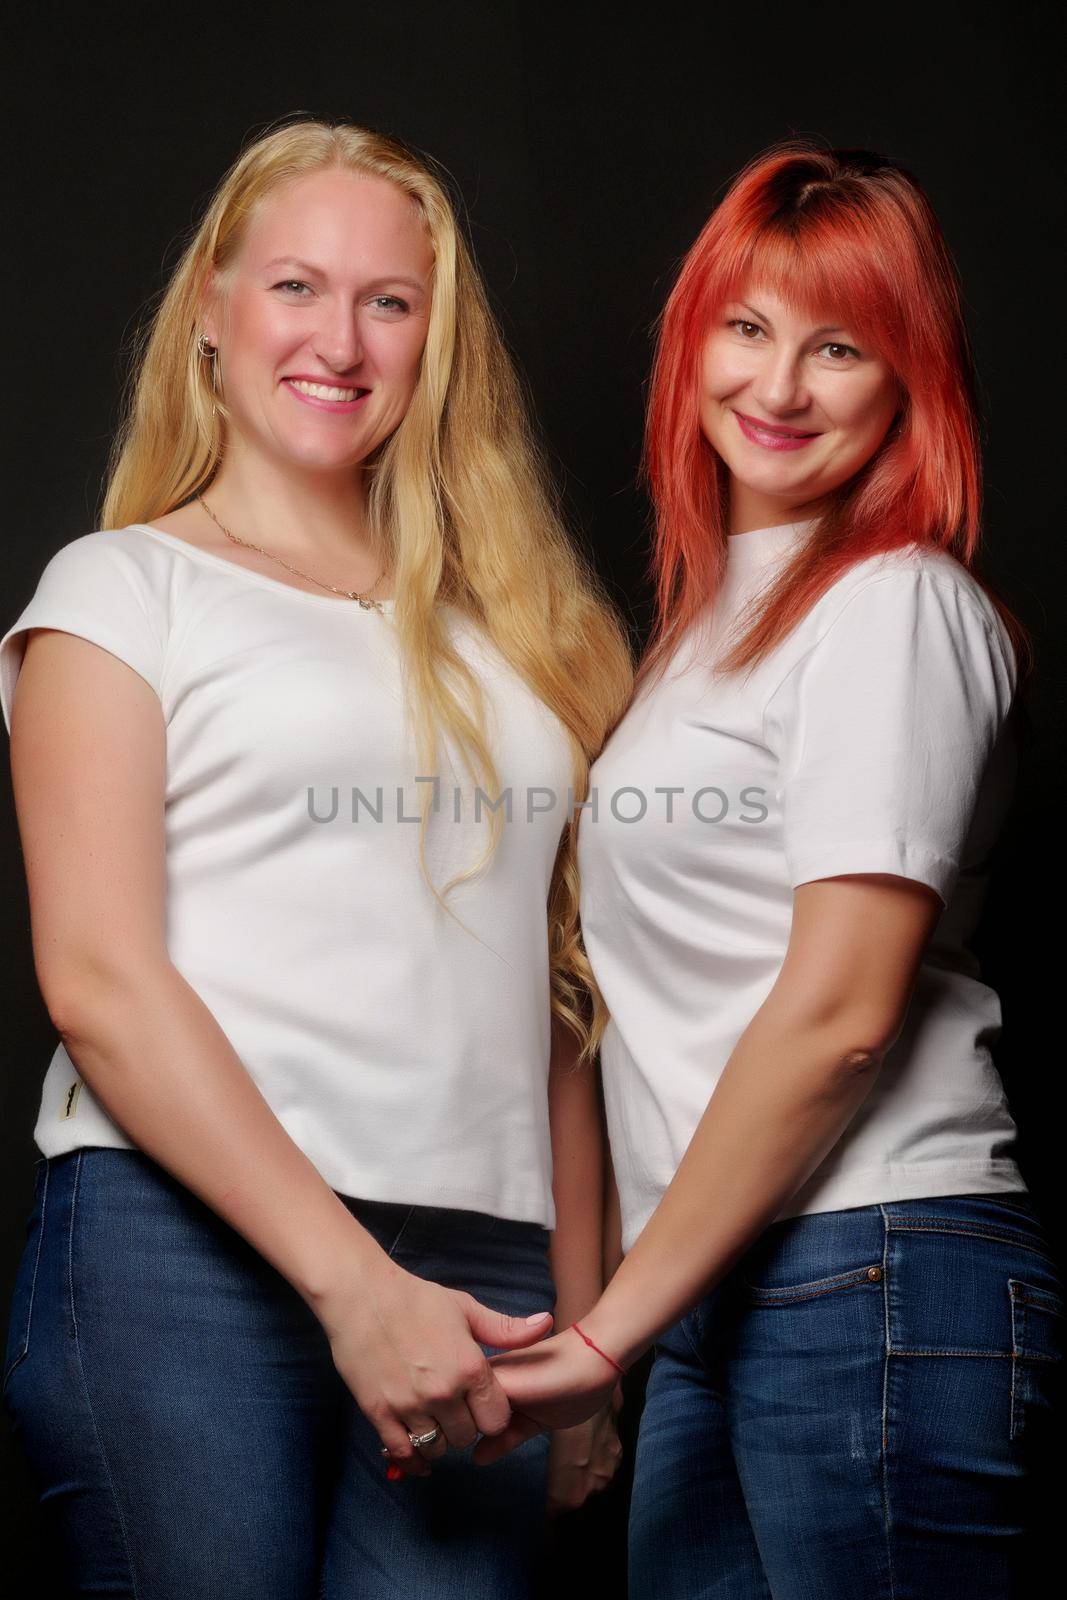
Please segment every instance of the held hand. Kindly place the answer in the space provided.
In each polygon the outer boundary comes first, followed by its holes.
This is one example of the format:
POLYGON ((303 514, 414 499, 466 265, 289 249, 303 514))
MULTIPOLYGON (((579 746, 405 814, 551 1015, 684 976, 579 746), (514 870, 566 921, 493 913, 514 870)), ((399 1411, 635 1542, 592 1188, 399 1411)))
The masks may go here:
POLYGON ((467 1294, 419 1278, 390 1263, 379 1272, 335 1293, 319 1314, 338 1371, 389 1451, 391 1462, 410 1475, 426 1476, 432 1461, 450 1447, 464 1450, 481 1434, 491 1438, 505 1431, 511 1411, 507 1395, 477 1341, 512 1351, 542 1338, 553 1324, 550 1312, 529 1322, 491 1310, 467 1294), (407 1435, 429 1432, 439 1427, 438 1439, 416 1450, 407 1435))
POLYGON ((602 1492, 609 1486, 619 1467, 623 1452, 617 1429, 616 1418, 622 1402, 621 1383, 616 1382, 610 1402, 586 1421, 574 1427, 553 1432, 550 1441, 547 1511, 550 1517, 581 1507, 590 1495, 602 1492))
POLYGON ((494 1436, 481 1439, 472 1456, 477 1465, 489 1465, 537 1432, 570 1428, 586 1421, 605 1405, 619 1377, 604 1357, 588 1347, 577 1333, 569 1329, 530 1348, 492 1357, 490 1366, 503 1387, 513 1412, 511 1422, 494 1436))

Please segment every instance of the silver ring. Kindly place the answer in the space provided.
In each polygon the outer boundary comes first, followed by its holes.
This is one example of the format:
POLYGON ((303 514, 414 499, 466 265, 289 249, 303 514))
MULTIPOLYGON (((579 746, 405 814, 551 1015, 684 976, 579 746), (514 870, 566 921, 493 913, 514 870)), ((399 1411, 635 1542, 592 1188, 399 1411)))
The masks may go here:
MULTIPOLYGON (((438 1426, 423 1435, 415 1435, 409 1432, 407 1437, 415 1449, 435 1442, 441 1433, 438 1426)), ((380 1452, 383 1457, 391 1456, 392 1452, 388 1447, 382 1447, 380 1452)))

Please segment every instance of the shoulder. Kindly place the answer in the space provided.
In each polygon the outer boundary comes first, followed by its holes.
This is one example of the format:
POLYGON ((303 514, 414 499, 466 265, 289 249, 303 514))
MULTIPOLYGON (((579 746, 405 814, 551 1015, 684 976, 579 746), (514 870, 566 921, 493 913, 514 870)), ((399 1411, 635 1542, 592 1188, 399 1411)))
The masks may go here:
POLYGON ((1014 654, 1006 628, 993 601, 972 573, 947 550, 913 543, 856 563, 823 595, 800 625, 797 656, 824 644, 831 649, 849 638, 866 637, 875 649, 880 645, 906 647, 907 640, 942 635, 947 642, 956 641, 962 649, 990 650, 1014 672, 1014 654))
POLYGON ((873 609, 876 602, 892 607, 916 607, 940 597, 990 627, 997 626, 998 615, 995 607, 978 581, 954 556, 938 547, 911 543, 905 546, 858 562, 844 573, 822 598, 815 609, 822 612, 823 629, 832 626, 860 597, 865 597, 866 609, 873 609))
POLYGON ((0 640, 0 700, 9 731, 13 693, 31 630, 45 628, 77 635, 99 645, 135 668, 159 692, 169 630, 168 552, 160 546, 161 555, 146 547, 155 543, 135 529, 106 529, 84 534, 60 546, 47 560, 29 599, 0 640))
POLYGON ((174 555, 170 548, 134 527, 96 530, 79 536, 56 549, 43 566, 28 609, 35 614, 41 609, 62 614, 109 617, 115 626, 138 625, 142 617, 161 638, 168 631, 175 584, 174 555))
POLYGON ((974 697, 985 691, 992 702, 1010 703, 1017 680, 1015 657, 1008 633, 991 599, 970 572, 946 551, 913 543, 854 564, 826 592, 796 627, 784 669, 776 678, 764 707, 779 706, 810 685, 842 697, 868 694, 876 682, 913 685, 911 692, 933 701, 955 680, 968 684, 974 697))
POLYGON ((131 582, 151 588, 171 565, 171 552, 163 544, 148 537, 138 528, 130 526, 124 528, 95 530, 79 536, 61 546, 49 557, 42 571, 42 578, 75 583, 81 579, 124 576, 131 582))

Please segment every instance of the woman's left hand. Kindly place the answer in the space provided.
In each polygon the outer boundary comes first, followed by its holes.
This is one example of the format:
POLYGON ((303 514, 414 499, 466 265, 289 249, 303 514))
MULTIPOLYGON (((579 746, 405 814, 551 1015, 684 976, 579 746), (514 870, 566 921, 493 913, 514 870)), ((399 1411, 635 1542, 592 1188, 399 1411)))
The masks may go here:
POLYGON ((590 1495, 601 1492, 608 1487, 617 1472, 623 1453, 617 1430, 616 1419, 622 1403, 621 1382, 617 1382, 608 1403, 587 1420, 573 1427, 557 1430, 551 1434, 549 1458, 547 1511, 550 1516, 580 1507, 590 1495))
POLYGON ((617 1375, 601 1355, 589 1348, 575 1331, 568 1329, 529 1348, 492 1357, 489 1363, 510 1401, 513 1416, 502 1434, 480 1438, 472 1457, 477 1465, 489 1465, 538 1432, 572 1428, 588 1420, 606 1405, 616 1385, 617 1375))

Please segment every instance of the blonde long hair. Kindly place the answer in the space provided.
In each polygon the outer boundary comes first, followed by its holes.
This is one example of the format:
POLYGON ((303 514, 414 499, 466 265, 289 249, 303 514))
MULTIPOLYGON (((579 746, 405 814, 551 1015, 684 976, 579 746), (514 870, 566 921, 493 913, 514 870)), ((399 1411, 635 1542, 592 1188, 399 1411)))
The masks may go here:
MULTIPOLYGON (((447 633, 440 607, 449 604, 477 624, 535 694, 558 717, 570 736, 574 798, 586 797, 589 766, 629 701, 632 661, 623 631, 590 565, 565 530, 524 397, 443 181, 430 161, 389 136, 354 125, 301 119, 273 128, 245 149, 220 182, 151 315, 134 335, 123 413, 112 447, 99 526, 119 527, 156 518, 185 503, 208 484, 223 456, 226 409, 196 348, 201 310, 213 274, 222 294, 251 218, 280 185, 331 168, 389 180, 413 199, 424 221, 434 254, 432 301, 426 345, 412 402, 401 424, 366 460, 369 516, 395 577, 395 619, 422 772, 435 772, 439 730, 452 737, 472 777, 490 794, 499 794, 499 780, 485 733, 485 707, 479 682, 447 633)), ((580 939, 574 819, 569 818, 560 843, 547 908, 552 1010, 591 1054, 590 1002, 599 1000, 580 939)), ((444 888, 484 872, 500 840, 504 817, 491 807, 488 848, 480 860, 444 888)), ((431 795, 423 783, 420 855, 423 873, 441 904, 445 902, 426 872, 425 841, 431 795)))

